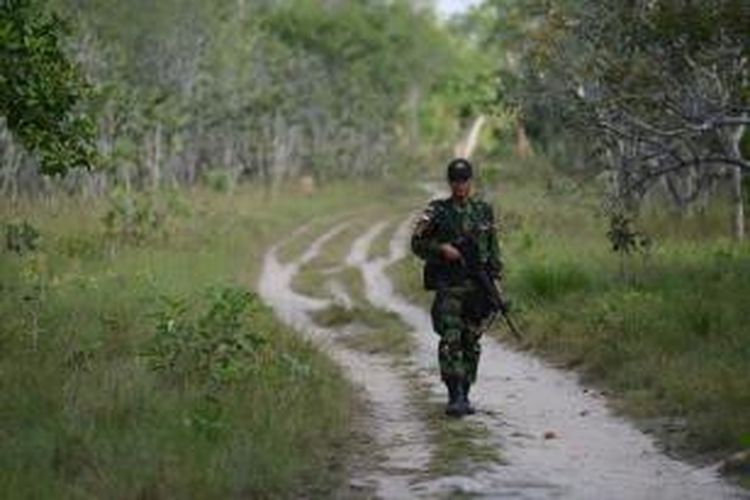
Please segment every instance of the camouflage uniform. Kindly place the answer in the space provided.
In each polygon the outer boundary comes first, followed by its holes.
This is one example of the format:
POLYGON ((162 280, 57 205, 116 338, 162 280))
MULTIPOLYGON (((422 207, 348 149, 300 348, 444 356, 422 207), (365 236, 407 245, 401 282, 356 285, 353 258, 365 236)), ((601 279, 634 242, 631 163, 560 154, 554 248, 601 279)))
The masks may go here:
POLYGON ((424 284, 426 289, 436 291, 431 313, 434 331, 440 336, 438 356, 442 380, 447 384, 452 377, 462 381, 467 392, 469 385, 475 381, 481 351, 479 325, 466 314, 478 292, 460 261, 456 262, 443 261, 439 245, 452 242, 467 233, 475 237, 478 243, 480 260, 497 280, 501 278, 502 267, 492 207, 482 200, 473 197, 460 204, 449 198, 431 202, 417 222, 411 241, 412 251, 425 261, 424 284))

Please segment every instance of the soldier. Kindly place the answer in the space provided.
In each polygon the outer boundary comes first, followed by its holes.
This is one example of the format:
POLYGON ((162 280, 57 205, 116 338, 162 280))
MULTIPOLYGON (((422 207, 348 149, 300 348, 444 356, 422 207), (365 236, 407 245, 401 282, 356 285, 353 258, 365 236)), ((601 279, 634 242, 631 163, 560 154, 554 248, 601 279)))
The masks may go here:
POLYGON ((451 190, 450 198, 432 201, 417 222, 411 241, 412 251, 425 261, 424 276, 424 288, 436 292, 431 311, 433 328, 440 337, 438 355, 441 377, 448 390, 448 403, 445 413, 451 416, 461 416, 476 412, 468 400, 471 384, 475 382, 480 355, 481 319, 471 312, 481 300, 477 286, 469 276, 456 242, 463 237, 472 237, 477 243, 480 262, 494 279, 500 280, 502 269, 492 207, 487 203, 471 195, 472 166, 466 159, 455 159, 448 165, 447 177, 451 190))

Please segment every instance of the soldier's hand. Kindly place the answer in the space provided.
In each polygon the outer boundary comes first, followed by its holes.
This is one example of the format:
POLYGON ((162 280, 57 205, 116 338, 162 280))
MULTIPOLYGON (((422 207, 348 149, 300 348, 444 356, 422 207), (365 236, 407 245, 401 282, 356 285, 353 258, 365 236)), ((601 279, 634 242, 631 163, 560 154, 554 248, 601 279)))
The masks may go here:
POLYGON ((461 260, 462 256, 459 250, 451 244, 447 243, 441 245, 440 248, 441 254, 444 259, 451 262, 461 260))

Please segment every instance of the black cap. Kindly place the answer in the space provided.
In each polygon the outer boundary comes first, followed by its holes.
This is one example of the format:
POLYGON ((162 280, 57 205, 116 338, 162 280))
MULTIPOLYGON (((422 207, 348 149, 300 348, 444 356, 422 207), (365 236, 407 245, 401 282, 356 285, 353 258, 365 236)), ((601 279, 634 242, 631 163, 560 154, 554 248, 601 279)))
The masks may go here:
POLYGON ((449 182, 462 182, 471 179, 473 175, 472 165, 466 159, 458 158, 450 162, 447 169, 447 177, 449 182))

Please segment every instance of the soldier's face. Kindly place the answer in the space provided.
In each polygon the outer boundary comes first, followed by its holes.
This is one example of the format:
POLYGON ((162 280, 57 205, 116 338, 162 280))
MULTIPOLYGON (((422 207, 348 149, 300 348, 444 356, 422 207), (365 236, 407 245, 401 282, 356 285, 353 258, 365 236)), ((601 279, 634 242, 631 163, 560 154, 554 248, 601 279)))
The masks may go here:
POLYGON ((471 189, 471 180, 456 180, 450 182, 450 185, 453 198, 459 200, 457 201, 462 201, 469 197, 471 189))

